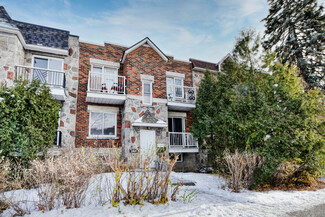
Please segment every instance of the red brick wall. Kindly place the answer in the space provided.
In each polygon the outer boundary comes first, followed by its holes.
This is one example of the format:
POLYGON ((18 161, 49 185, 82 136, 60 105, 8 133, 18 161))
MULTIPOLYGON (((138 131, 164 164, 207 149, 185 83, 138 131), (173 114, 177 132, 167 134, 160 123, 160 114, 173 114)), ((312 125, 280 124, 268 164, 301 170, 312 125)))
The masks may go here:
POLYGON ((187 112, 187 116, 185 120, 185 126, 186 132, 190 132, 191 131, 192 123, 192 110, 187 112))
POLYGON ((110 44, 105 44, 105 46, 101 46, 84 43, 80 43, 79 75, 78 95, 77 106, 76 134, 76 148, 84 146, 91 147, 112 147, 113 142, 115 146, 121 146, 121 133, 122 121, 121 110, 122 106, 120 107, 120 111, 117 117, 117 136, 120 140, 101 140, 87 139, 89 132, 89 113, 87 110, 88 105, 107 106, 117 106, 115 105, 103 105, 91 103, 87 103, 86 100, 88 78, 88 74, 91 69, 91 67, 89 59, 92 58, 105 60, 115 62, 119 62, 123 54, 125 47, 118 46, 110 44))
POLYGON ((126 77, 127 83, 127 93, 129 94, 142 96, 142 87, 141 74, 154 76, 155 80, 153 84, 153 98, 157 98, 166 99, 166 71, 176 72, 185 74, 185 78, 184 83, 185 86, 192 86, 192 71, 191 63, 187 62, 176 61, 171 58, 170 57, 168 62, 164 61, 155 50, 150 47, 141 46, 127 55, 124 65, 123 73, 126 77))
MULTIPOLYGON (((127 55, 124 64, 122 64, 118 74, 126 76, 126 93, 134 95, 142 95, 142 87, 141 74, 154 76, 155 80, 153 84, 153 98, 157 98, 166 99, 166 71, 176 72, 185 74, 184 86, 193 86, 191 63, 187 62, 177 61, 170 57, 168 62, 165 62, 152 48, 141 46, 127 55)), ((111 44, 106 44, 103 46, 96 45, 80 42, 80 49, 79 72, 78 100, 77 105, 76 144, 76 147, 86 146, 91 147, 112 147, 112 140, 97 140, 87 139, 89 128, 89 114, 87 110, 87 105, 95 105, 102 106, 99 104, 87 103, 86 99, 88 78, 88 74, 91 69, 89 58, 100 59, 115 62, 120 62, 123 53, 127 48, 111 44)), ((121 113, 123 106, 120 106, 120 113, 118 114, 117 133, 119 140, 115 141, 115 144, 121 145, 121 137, 122 117, 121 113)), ((189 131, 191 123, 191 112, 189 112, 186 121, 186 130, 189 131)), ((101 105, 104 106, 115 106, 113 105, 101 105)))

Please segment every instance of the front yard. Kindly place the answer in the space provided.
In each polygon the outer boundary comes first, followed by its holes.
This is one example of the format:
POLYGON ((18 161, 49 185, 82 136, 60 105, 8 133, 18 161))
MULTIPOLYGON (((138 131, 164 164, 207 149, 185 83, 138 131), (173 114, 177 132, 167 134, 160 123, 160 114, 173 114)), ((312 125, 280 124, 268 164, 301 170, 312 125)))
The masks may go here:
MULTIPOLYGON (((98 205, 99 198, 98 189, 98 180, 94 179, 91 183, 85 204, 81 208, 65 209, 64 207, 44 212, 38 210, 37 205, 37 190, 19 190, 10 192, 6 192, 6 196, 14 198, 17 200, 23 201, 21 205, 23 207, 27 205, 29 210, 30 214, 25 216, 55 217, 58 216, 66 217, 75 216, 82 217, 97 216, 101 217, 112 216, 284 216, 290 212, 306 209, 316 205, 323 204, 325 200, 325 189, 314 191, 278 191, 258 192, 243 190, 239 193, 234 193, 226 187, 226 183, 224 179, 217 175, 209 174, 187 173, 177 173, 173 172, 171 175, 171 183, 195 183, 195 186, 182 186, 179 191, 176 202, 170 201, 164 205, 155 205, 145 202, 143 206, 138 205, 134 206, 125 206, 122 202, 114 207, 109 203, 98 205)), ((6 210, 2 215, 6 217, 11 216, 15 213, 13 210, 6 210)), ((103 174, 108 178, 112 174, 103 174)))

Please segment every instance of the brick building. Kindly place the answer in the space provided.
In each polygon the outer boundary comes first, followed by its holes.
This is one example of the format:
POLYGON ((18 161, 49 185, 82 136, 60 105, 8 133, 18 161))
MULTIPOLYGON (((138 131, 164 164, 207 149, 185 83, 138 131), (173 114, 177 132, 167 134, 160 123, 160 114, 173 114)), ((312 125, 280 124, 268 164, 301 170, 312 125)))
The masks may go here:
POLYGON ((0 83, 4 83, 9 86, 14 84, 14 79, 22 75, 27 75, 28 79, 38 79, 50 86, 53 97, 61 102, 60 122, 58 132, 58 138, 55 144, 61 147, 53 149, 91 147, 100 154, 106 154, 111 152, 113 148, 121 148, 124 157, 128 158, 135 155, 151 154, 155 156, 157 150, 165 150, 170 154, 176 154, 180 156, 179 161, 176 166, 177 170, 188 171, 197 169, 204 161, 204 157, 200 154, 198 144, 191 132, 192 111, 196 106, 196 94, 199 83, 207 69, 215 73, 219 72, 224 61, 232 57, 228 55, 218 63, 211 63, 199 60, 180 61, 163 53, 149 38, 145 38, 132 46, 128 47, 107 43, 100 45, 84 42, 80 42, 78 37, 72 35, 67 31, 12 20, 4 8, 0 6, 0 83))

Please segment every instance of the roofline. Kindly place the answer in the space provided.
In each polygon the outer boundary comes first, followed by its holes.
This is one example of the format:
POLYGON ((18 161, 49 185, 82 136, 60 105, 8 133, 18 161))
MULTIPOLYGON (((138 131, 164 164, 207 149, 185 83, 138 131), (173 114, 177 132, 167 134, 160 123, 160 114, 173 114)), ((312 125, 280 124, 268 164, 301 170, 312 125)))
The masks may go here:
POLYGON ((190 58, 189 61, 196 60, 197 61, 201 61, 207 63, 209 63, 217 65, 218 63, 209 62, 204 60, 194 59, 195 58, 190 58))
POLYGON ((31 25, 36 26, 37 26, 50 29, 55 30, 63 31, 68 33, 69 35, 70 33, 70 31, 56 28, 46 26, 35 24, 30 23, 26 22, 24 22, 16 20, 11 20, 15 22, 31 25))
POLYGON ((216 73, 219 71, 215 70, 214 70, 206 68, 197 67, 193 67, 192 70, 201 71, 199 72, 204 72, 208 71, 211 72, 216 73))
POLYGON ((146 43, 148 43, 150 47, 154 49, 166 62, 168 61, 168 57, 149 39, 151 38, 146 37, 145 38, 141 40, 124 51, 122 58, 121 63, 124 63, 125 60, 128 53, 129 53, 146 43))
POLYGON ((56 48, 43 46, 30 44, 27 44, 21 32, 17 29, 2 27, 0 25, 0 32, 5 32, 11 34, 15 34, 23 45, 24 49, 29 50, 45 52, 55 54, 67 56, 68 54, 68 50, 56 48))
POLYGON ((122 47, 128 48, 129 46, 121 44, 119 44, 107 41, 104 41, 104 46, 106 44, 110 44, 122 47))
POLYGON ((220 65, 222 63, 229 57, 233 60, 234 60, 233 55, 232 57, 231 53, 226 54, 217 64, 218 65, 220 65))

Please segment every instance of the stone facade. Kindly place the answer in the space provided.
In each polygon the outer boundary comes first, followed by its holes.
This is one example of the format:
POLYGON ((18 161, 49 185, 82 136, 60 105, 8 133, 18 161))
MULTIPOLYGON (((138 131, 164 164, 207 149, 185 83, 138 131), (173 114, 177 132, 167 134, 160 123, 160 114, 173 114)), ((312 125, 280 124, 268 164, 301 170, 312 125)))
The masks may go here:
POLYGON ((140 130, 155 130, 156 134, 156 144, 160 144, 167 148, 168 140, 168 133, 167 127, 162 128, 152 127, 147 127, 131 126, 135 121, 140 118, 148 111, 151 115, 157 119, 164 121, 166 124, 168 121, 168 109, 165 103, 154 103, 150 106, 143 105, 139 99, 133 99, 130 96, 125 103, 123 114, 123 120, 124 120, 122 128, 123 130, 123 152, 125 156, 128 156, 131 150, 140 150, 141 143, 140 138, 140 130))
POLYGON ((45 57, 51 57, 64 59, 64 70, 66 78, 65 95, 65 101, 61 102, 60 122, 58 130, 62 132, 61 147, 71 148, 75 148, 75 137, 76 115, 77 96, 78 86, 79 62, 79 39, 75 36, 69 36, 69 47, 71 50, 71 55, 67 56, 44 52, 27 50, 24 48, 19 38, 14 34, 9 34, 0 32, 0 66, 0 82, 7 86, 11 86, 14 84, 15 72, 15 66, 19 65, 29 67, 33 67, 33 56, 35 55, 45 57))
POLYGON ((24 53, 24 49, 20 41, 16 35, 15 34, 11 34, 5 33, 0 32, 0 83, 2 83, 7 86, 13 86, 15 67, 17 65, 23 65, 24 63, 24 59, 25 55, 24 53))

